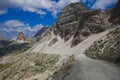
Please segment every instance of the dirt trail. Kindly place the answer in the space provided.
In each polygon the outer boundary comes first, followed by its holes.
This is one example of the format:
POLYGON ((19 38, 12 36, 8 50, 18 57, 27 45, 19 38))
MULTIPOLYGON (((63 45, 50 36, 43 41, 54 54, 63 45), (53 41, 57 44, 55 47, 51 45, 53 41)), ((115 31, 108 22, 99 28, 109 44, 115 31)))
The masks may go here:
POLYGON ((73 66, 69 69, 69 74, 63 79, 66 80, 120 80, 120 73, 119 69, 120 71, 119 67, 118 67, 113 64, 98 60, 94 60, 86 57, 86 56, 82 54, 78 56, 77 55, 78 60, 79 61, 75 62, 73 66))

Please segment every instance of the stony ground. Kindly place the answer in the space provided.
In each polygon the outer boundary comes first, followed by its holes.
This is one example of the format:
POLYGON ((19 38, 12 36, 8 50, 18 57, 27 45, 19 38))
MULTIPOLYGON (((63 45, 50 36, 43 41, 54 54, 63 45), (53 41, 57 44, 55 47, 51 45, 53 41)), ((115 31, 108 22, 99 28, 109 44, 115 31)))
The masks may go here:
POLYGON ((86 56, 85 57, 84 51, 90 47, 94 42, 107 35, 110 31, 114 31, 114 29, 112 29, 101 33, 92 35, 82 42, 76 46, 72 48, 70 46, 70 40, 66 42, 65 42, 59 37, 52 34, 49 39, 49 37, 41 42, 40 42, 27 51, 23 53, 19 54, 13 54, 4 56, 1 58, 0 59, 0 80, 120 80, 120 67, 112 63, 99 60, 91 59, 86 56), (54 42, 52 43, 54 44, 50 45, 49 44, 56 36, 58 40, 54 42))
MULTIPOLYGON (((72 64, 67 66, 63 66, 60 70, 55 73, 52 78, 48 79, 51 80, 119 80, 120 78, 120 70, 119 66, 116 65, 111 63, 99 60, 97 60, 91 59, 86 56, 85 57, 84 51, 90 47, 93 43, 101 38, 103 38, 103 36, 105 36, 112 31, 116 30, 115 29, 111 29, 101 33, 93 35, 89 37, 85 40, 73 48, 68 47, 70 46, 70 41, 64 43, 64 41, 60 40, 59 36, 58 39, 59 41, 55 43, 55 44, 50 47, 47 47, 47 46, 52 39, 50 39, 43 43, 43 42, 36 45, 34 49, 33 47, 33 52, 36 51, 39 53, 40 52, 45 52, 47 54, 58 54, 64 56, 74 55, 75 57, 75 61, 76 59, 75 63, 72 64)), ((54 38, 54 36, 51 37, 54 38)))

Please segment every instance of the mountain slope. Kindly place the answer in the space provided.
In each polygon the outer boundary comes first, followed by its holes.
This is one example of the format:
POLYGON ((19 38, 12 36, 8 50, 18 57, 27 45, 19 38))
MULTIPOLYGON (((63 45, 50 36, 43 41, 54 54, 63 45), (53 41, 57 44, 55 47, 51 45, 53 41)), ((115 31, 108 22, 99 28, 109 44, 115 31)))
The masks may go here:
POLYGON ((97 58, 107 60, 115 63, 119 63, 120 61, 120 37, 119 39, 120 35, 120 27, 116 28, 113 32, 112 30, 109 34, 106 34, 108 35, 99 40, 94 43, 85 53, 86 55, 93 58, 97 58))
POLYGON ((41 41, 34 46, 31 51, 34 52, 40 53, 44 53, 51 54, 49 53, 54 54, 65 55, 80 54, 80 53, 83 54, 86 49, 90 47, 93 43, 95 41, 99 39, 103 36, 107 34, 110 30, 107 30, 107 31, 97 34, 92 35, 85 40, 80 43, 76 46, 72 48, 70 47, 71 41, 73 39, 68 40, 70 41, 63 42, 65 41, 58 36, 56 36, 53 34, 50 36, 48 38, 48 35, 46 39, 46 37, 42 39, 41 40, 41 41), (53 39, 55 39, 56 38, 59 40, 55 43, 53 43, 50 47, 49 45, 53 39))

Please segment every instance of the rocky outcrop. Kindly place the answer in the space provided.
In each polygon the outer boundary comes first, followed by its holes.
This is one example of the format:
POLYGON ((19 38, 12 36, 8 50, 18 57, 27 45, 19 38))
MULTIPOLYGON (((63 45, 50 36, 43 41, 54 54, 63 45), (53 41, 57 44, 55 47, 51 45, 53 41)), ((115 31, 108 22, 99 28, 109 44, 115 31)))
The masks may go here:
POLYGON ((120 27, 116 28, 116 29, 112 31, 108 34, 98 41, 97 41, 84 53, 89 57, 96 58, 105 60, 110 61, 116 63, 120 63, 120 27))
POLYGON ((39 41, 41 38, 43 34, 46 30, 47 29, 50 27, 44 27, 39 30, 38 31, 35 35, 34 37, 36 41, 39 41))
POLYGON ((48 45, 49 46, 53 46, 51 45, 55 44, 58 40, 56 37, 52 39, 48 45))
POLYGON ((110 17, 109 21, 115 24, 120 24, 120 0, 118 0, 118 2, 114 8, 112 9, 111 13, 111 17, 110 17))
POLYGON ((22 41, 26 41, 26 38, 23 32, 20 32, 18 35, 17 39, 15 40, 18 40, 22 42, 22 41))
POLYGON ((55 35, 56 33, 60 35, 61 37, 65 39, 65 41, 69 40, 69 38, 75 34, 77 27, 78 29, 79 24, 79 20, 81 20, 82 13, 84 13, 88 11, 89 11, 87 7, 84 5, 80 3, 73 3, 67 6, 63 9, 62 10, 56 23, 54 26, 54 31, 55 35))
POLYGON ((20 43, 32 43, 34 41, 32 39, 25 36, 23 32, 20 32, 17 37, 15 41, 15 42, 20 43))
POLYGON ((101 32, 105 30, 106 30, 106 29, 108 26, 108 19, 107 15, 100 10, 97 10, 91 11, 84 5, 80 3, 73 3, 69 5, 64 8, 61 12, 59 17, 57 21, 53 26, 53 31, 55 35, 58 35, 66 41, 70 39, 72 37, 73 37, 72 44, 71 46, 75 46, 76 45, 88 37, 89 35, 101 32))
MULTIPOLYGON (((85 51, 85 53, 88 57, 100 59, 106 60, 111 62, 118 63, 120 64, 120 38, 119 40, 120 34, 120 27, 117 28, 109 33, 109 34, 105 36, 101 39, 100 40, 95 42, 89 49, 85 51)), ((110 18, 109 19, 110 22, 114 24, 110 25, 115 28, 117 23, 118 26, 120 23, 120 10, 119 12, 120 6, 120 0, 118 0, 117 4, 116 5, 113 9, 110 10, 110 9, 106 11, 106 14, 108 14, 110 18)))

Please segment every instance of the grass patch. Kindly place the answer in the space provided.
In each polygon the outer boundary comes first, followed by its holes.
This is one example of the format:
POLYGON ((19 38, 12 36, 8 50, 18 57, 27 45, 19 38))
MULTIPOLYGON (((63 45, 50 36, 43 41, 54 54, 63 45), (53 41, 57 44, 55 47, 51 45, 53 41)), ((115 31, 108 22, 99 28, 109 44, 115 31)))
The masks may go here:
POLYGON ((13 63, 6 63, 4 64, 0 64, 0 72, 12 66, 13 63))

